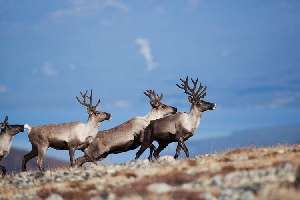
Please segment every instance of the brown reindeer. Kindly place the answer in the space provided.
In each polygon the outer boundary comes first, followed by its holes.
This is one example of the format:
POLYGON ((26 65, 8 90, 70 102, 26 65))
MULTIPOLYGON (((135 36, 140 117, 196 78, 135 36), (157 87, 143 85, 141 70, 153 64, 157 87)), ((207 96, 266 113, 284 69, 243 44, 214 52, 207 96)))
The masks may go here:
MULTIPOLYGON (((6 116, 4 122, 2 123, 0 123, 1 132, 0 137, 0 161, 5 157, 7 156, 10 150, 12 145, 13 137, 20 132, 24 132, 24 128, 28 127, 26 126, 28 125, 8 125, 8 116, 6 116)), ((4 175, 7 171, 5 167, 1 165, 0 164, 0 169, 4 175)))
POLYGON ((96 109, 100 102, 100 98, 95 106, 92 105, 92 89, 91 91, 90 97, 86 95, 88 91, 85 92, 85 94, 80 93, 83 99, 83 103, 76 95, 76 97, 79 103, 87 107, 87 111, 89 115, 88 119, 86 124, 82 123, 78 121, 69 123, 59 124, 52 124, 34 127, 29 127, 29 132, 28 136, 30 141, 32 145, 32 150, 27 154, 23 157, 22 167, 22 171, 26 171, 26 165, 29 160, 37 156, 38 156, 37 165, 41 171, 43 171, 42 162, 44 156, 48 148, 51 147, 58 150, 69 150, 71 166, 73 166, 74 162, 74 154, 75 150, 82 150, 88 146, 97 134, 99 126, 102 121, 111 119, 111 114, 105 112, 101 112, 96 109), (88 97, 90 101, 89 103, 86 102, 88 97))
POLYGON ((76 160, 76 165, 81 166, 84 162, 93 161, 96 165, 98 160, 101 160, 105 158, 110 154, 115 154, 135 149, 141 145, 140 136, 141 134, 150 122, 152 120, 160 118, 168 114, 172 114, 177 112, 177 108, 172 107, 161 103, 163 97, 162 93, 159 97, 153 90, 149 90, 143 93, 150 98, 150 104, 152 107, 151 111, 147 115, 143 117, 137 117, 133 118, 118 126, 108 130, 98 132, 96 137, 89 146, 85 150, 85 155, 77 159, 76 160))
POLYGON ((151 121, 145 130, 141 140, 143 141, 140 150, 136 154, 136 158, 137 160, 145 150, 150 147, 150 153, 149 160, 152 160, 152 153, 154 149, 154 155, 156 159, 159 157, 159 153, 171 142, 178 142, 178 144, 174 158, 176 159, 179 155, 181 147, 185 153, 187 158, 189 158, 189 152, 184 142, 192 136, 200 124, 200 120, 204 111, 209 110, 213 110, 216 108, 216 104, 200 100, 206 96, 206 85, 205 87, 201 85, 197 86, 198 82, 197 78, 195 82, 192 78, 193 88, 189 87, 188 82, 188 77, 186 77, 186 80, 179 79, 183 82, 181 85, 176 84, 179 88, 183 89, 188 96, 188 101, 192 104, 189 113, 182 112, 163 118, 151 121), (157 141, 159 145, 157 149, 152 144, 153 141, 157 141))

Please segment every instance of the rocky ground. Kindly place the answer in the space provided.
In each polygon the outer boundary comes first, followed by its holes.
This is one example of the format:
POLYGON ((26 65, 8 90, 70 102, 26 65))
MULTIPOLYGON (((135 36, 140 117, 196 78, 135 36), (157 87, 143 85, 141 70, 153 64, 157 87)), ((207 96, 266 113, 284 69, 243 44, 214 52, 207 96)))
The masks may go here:
POLYGON ((158 161, 153 162, 143 161, 140 160, 118 165, 87 165, 82 168, 62 169, 64 168, 49 169, 44 172, 32 171, 6 175, 0 179, 0 199, 259 199, 300 199, 300 144, 291 146, 281 145, 273 147, 235 149, 230 151, 209 155, 200 155, 191 159, 187 159, 175 160, 170 156, 161 157, 158 161))

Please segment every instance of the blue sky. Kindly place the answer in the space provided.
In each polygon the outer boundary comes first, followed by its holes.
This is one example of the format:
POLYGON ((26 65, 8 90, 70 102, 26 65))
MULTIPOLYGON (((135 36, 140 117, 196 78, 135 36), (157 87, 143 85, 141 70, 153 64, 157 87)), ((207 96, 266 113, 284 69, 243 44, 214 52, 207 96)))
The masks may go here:
MULTIPOLYGON (((0 119, 8 115, 10 124, 28 123, 34 126, 44 124, 77 121, 85 122, 87 118, 86 109, 79 104, 74 96, 87 89, 93 89, 94 99, 101 98, 100 110, 112 113, 114 120, 102 122, 100 130, 111 128, 133 117, 146 115, 150 108, 148 99, 142 92, 151 89, 164 94, 163 102, 177 107, 179 111, 189 111, 190 105, 185 94, 175 84, 188 75, 199 80, 208 86, 206 100, 217 104, 217 110, 204 113, 199 129, 192 139, 225 135, 237 130, 289 124, 299 124, 300 100, 300 2, 296 0, 254 0, 238 1, 181 0, 173 1, 138 0, 129 1, 111 0, 38 1, 34 0, 20 1, 0 1, 0 119)), ((27 141, 27 133, 16 135, 13 146, 29 149, 30 145, 27 141)))

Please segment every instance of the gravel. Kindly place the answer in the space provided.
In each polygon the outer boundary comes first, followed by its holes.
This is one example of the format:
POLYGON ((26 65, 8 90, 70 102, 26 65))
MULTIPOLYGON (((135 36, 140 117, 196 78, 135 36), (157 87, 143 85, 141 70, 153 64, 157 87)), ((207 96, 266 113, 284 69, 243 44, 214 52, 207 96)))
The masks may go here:
POLYGON ((117 165, 97 165, 91 164, 78 168, 48 170, 44 172, 33 171, 25 172, 3 176, 0 182, 0 199, 47 199, 49 200, 60 199, 154 199, 158 198, 163 199, 256 199, 268 199, 275 196, 278 199, 284 199, 288 193, 292 200, 300 195, 300 145, 288 146, 279 146, 265 149, 253 148, 251 152, 241 150, 235 153, 224 153, 208 155, 200 155, 190 159, 175 160, 170 156, 162 157, 155 162, 151 162, 139 160, 117 165), (261 154, 262 151, 266 153, 261 154))

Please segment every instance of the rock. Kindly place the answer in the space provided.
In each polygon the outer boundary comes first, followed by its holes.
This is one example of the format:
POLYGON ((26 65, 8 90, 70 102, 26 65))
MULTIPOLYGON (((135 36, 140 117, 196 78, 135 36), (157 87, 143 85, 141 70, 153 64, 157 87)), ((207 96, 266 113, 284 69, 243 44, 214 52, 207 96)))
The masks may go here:
POLYGON ((211 185, 214 186, 221 186, 223 183, 223 178, 222 177, 217 175, 218 176, 214 176, 211 180, 211 185))
POLYGON ((299 189, 300 187, 300 165, 298 165, 298 168, 296 173, 295 182, 294 183, 295 187, 299 189))
POLYGON ((52 194, 47 198, 45 199, 48 200, 63 200, 63 198, 59 195, 54 193, 52 194))
POLYGON ((151 184, 146 188, 150 191, 148 192, 162 193, 166 193, 171 191, 172 189, 173 188, 169 185, 165 183, 155 183, 151 184))
POLYGON ((175 161, 175 158, 173 156, 167 155, 165 156, 160 157, 156 160, 158 161, 162 161, 171 162, 175 161))
POLYGON ((114 174, 116 171, 117 170, 113 167, 111 167, 107 169, 107 173, 110 174, 114 174))
POLYGON ((61 199, 66 196, 73 197, 82 193, 91 198, 98 199, 147 199, 149 196, 154 199, 169 199, 189 197, 190 198, 200 198, 212 200, 219 199, 268 199, 271 195, 276 196, 280 190, 287 194, 292 191, 295 196, 300 196, 300 145, 296 146, 285 146, 266 148, 264 149, 254 148, 245 152, 242 149, 233 153, 230 160, 227 155, 222 154, 203 155, 188 159, 181 159, 177 161, 171 156, 163 156, 156 162, 150 162, 141 160, 115 165, 95 165, 91 164, 81 168, 51 169, 44 172, 32 171, 12 174, 1 177, 0 186, 0 199, 42 199, 48 197, 48 199, 61 199), (261 155, 261 152, 268 156, 251 156, 254 155, 261 155))
POLYGON ((251 191, 248 191, 236 189, 227 189, 223 191, 222 191, 220 195, 219 194, 218 199, 222 199, 226 200, 228 199, 235 200, 239 199, 248 200, 253 200, 255 196, 254 195, 251 191))
POLYGON ((211 193, 205 192, 201 194, 200 197, 201 199, 210 200, 217 200, 217 198, 210 194, 211 193))
POLYGON ((284 154, 284 150, 283 149, 279 149, 277 152, 280 154, 284 154))

